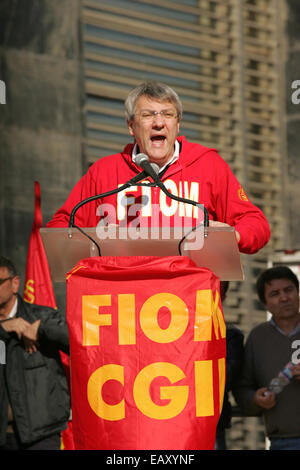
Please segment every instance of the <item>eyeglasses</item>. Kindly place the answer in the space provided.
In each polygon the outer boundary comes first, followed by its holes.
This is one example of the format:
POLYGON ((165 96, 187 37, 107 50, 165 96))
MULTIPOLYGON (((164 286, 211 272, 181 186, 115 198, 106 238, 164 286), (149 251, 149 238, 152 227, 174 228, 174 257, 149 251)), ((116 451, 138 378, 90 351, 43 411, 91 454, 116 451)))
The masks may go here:
POLYGON ((143 122, 148 122, 152 121, 159 115, 166 120, 171 120, 176 118, 178 114, 174 111, 168 110, 163 110, 159 112, 157 111, 144 111, 138 114, 137 114, 143 122))
POLYGON ((0 279, 0 285, 4 284, 6 281, 10 279, 11 281, 12 277, 8 277, 4 279, 0 279))

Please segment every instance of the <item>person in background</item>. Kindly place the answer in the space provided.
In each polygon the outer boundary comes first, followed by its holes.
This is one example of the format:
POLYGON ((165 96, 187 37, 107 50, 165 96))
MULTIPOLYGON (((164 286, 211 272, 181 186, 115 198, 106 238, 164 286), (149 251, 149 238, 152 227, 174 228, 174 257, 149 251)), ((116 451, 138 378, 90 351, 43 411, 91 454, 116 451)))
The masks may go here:
POLYGON ((54 309, 25 302, 18 293, 20 284, 20 279, 13 263, 7 258, 0 256, 0 343, 5 345, 5 356, 0 363, 0 450, 59 450, 61 444, 60 433, 66 428, 70 412, 70 399, 66 376, 61 361, 59 351, 69 352, 69 336, 66 322, 60 313, 54 309))
POLYGON ((299 301, 299 282, 297 277, 288 266, 275 266, 261 273, 257 280, 257 292, 260 300, 266 309, 271 315, 271 319, 256 326, 250 333, 246 342, 244 359, 241 376, 233 390, 234 396, 244 415, 251 416, 263 415, 265 426, 265 431, 270 443, 270 450, 300 450, 300 324, 299 301), (274 388, 274 378, 277 383, 274 388))

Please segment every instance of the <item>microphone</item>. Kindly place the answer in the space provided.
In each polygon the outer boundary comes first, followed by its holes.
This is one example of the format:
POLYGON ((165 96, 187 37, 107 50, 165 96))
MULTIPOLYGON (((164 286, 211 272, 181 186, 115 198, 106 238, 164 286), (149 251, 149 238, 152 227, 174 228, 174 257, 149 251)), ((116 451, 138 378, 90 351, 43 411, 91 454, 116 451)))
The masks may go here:
MULTIPOLYGON (((145 153, 140 153, 136 156, 135 163, 143 169, 153 180, 162 191, 168 196, 172 199, 177 201, 187 203, 199 207, 203 211, 204 215, 204 227, 209 227, 209 217, 208 212, 204 205, 198 203, 192 200, 181 197, 176 196, 169 192, 165 186, 162 182, 153 166, 157 167, 159 171, 158 165, 149 162, 149 158, 145 153)), ((205 231, 205 236, 207 235, 205 231)))
POLYGON ((153 179, 153 181, 159 184, 160 180, 158 176, 159 168, 157 164, 149 162, 149 158, 146 154, 142 153, 140 153, 136 156, 135 163, 143 169, 147 174, 149 176, 153 179))

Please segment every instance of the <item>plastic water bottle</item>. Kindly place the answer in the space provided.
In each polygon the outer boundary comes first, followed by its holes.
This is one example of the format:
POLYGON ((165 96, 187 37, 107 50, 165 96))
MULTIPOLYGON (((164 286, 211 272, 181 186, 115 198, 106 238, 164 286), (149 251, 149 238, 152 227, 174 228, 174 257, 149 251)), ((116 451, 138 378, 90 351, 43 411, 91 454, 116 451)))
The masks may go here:
POLYGON ((268 387, 268 391, 272 391, 273 392, 277 395, 278 394, 290 383, 293 378, 293 374, 291 370, 291 368, 295 365, 291 362, 289 362, 280 372, 277 377, 273 378, 270 383, 268 387))

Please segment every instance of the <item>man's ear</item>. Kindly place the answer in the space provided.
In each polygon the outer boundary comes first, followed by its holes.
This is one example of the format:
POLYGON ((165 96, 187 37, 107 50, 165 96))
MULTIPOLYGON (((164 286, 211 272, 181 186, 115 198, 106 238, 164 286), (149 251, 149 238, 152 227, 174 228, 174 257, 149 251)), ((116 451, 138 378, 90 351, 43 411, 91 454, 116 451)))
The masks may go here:
POLYGON ((131 136, 134 136, 134 128, 133 130, 134 121, 132 120, 128 121, 127 120, 127 125, 129 132, 131 136))
POLYGON ((13 293, 16 294, 18 293, 20 285, 20 278, 19 276, 15 276, 12 280, 12 285, 13 293))

